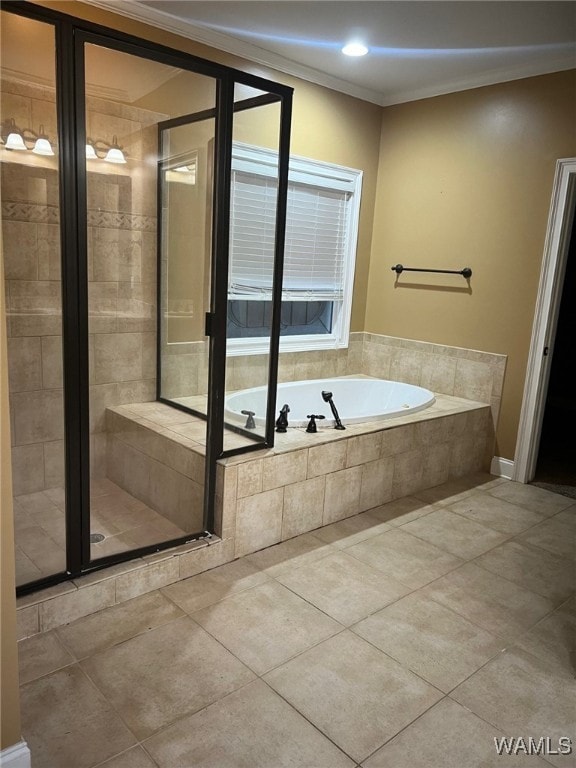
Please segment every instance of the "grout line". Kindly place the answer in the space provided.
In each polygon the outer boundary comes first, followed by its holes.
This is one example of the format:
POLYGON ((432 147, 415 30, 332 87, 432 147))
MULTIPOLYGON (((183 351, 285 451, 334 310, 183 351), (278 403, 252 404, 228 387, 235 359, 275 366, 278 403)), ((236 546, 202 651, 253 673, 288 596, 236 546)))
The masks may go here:
POLYGON ((347 752, 339 745, 325 732, 302 712, 288 699, 280 692, 273 687, 269 682, 262 677, 260 679, 270 690, 287 704, 301 717, 307 722, 318 732, 338 749, 342 753, 351 759, 354 763, 359 764, 356 759, 347 752))

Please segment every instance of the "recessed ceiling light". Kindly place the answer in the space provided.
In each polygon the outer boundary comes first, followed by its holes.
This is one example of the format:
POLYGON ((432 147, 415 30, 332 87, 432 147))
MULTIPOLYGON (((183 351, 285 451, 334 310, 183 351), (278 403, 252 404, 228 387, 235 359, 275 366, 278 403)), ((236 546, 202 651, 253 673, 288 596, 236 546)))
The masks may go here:
POLYGON ((352 42, 347 44, 342 48, 342 52, 346 55, 355 57, 367 55, 368 49, 364 44, 357 42, 352 42))

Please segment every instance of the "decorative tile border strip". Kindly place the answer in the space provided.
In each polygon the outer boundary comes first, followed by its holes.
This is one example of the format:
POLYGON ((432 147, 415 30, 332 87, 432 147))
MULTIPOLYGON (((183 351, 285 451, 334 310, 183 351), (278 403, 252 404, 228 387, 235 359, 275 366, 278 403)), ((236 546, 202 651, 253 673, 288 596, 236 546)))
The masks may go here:
POLYGON ((102 227, 116 229, 139 230, 156 232, 157 227, 157 221, 156 217, 125 213, 120 213, 105 211, 94 211, 88 210, 88 226, 102 227))
POLYGON ((23 202, 18 202, 2 201, 2 220, 23 221, 38 223, 59 223, 59 210, 58 206, 50 205, 45 205, 23 202))
MULTIPOLYGON (((102 227, 114 229, 139 230, 153 232, 157 230, 157 221, 156 217, 125 213, 88 210, 88 226, 102 227)), ((60 220, 59 207, 54 205, 48 205, 24 202, 2 201, 2 219, 12 221, 24 221, 34 223, 47 223, 58 224, 60 220)))

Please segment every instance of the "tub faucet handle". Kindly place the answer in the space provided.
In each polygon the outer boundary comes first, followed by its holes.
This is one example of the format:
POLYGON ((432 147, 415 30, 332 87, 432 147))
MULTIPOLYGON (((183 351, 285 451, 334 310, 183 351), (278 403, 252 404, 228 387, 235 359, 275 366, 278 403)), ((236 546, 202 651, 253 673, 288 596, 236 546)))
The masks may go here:
POLYGON ((246 415, 247 417, 245 428, 248 429, 255 429, 256 426, 254 418, 255 412, 248 410, 241 410, 241 414, 246 415))
POLYGON ((321 420, 325 418, 325 416, 321 414, 313 414, 311 415, 307 415, 307 418, 310 420, 307 427, 306 432, 309 433, 316 433, 317 429, 316 420, 319 419, 321 420))
POLYGON ((284 404, 280 411, 278 419, 276 421, 276 432, 283 433, 287 432, 288 422, 288 418, 287 414, 290 412, 290 408, 288 404, 284 404))

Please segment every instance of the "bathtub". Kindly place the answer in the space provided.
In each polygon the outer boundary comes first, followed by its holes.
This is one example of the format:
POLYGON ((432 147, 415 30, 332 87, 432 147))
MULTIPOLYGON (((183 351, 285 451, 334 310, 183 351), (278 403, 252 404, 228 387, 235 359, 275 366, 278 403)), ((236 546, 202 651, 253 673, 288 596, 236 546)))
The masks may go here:
MULTIPOLYGON (((324 402, 321 393, 326 390, 333 393, 333 400, 343 425, 388 419, 419 411, 433 404, 435 399, 431 391, 414 385, 379 379, 361 377, 346 377, 282 383, 277 386, 276 415, 285 403, 291 408, 288 415, 289 427, 307 427, 309 414, 322 414, 326 419, 317 421, 318 428, 334 428, 334 420, 329 403, 324 402)), ((254 411, 256 427, 265 426, 267 387, 261 386, 236 392, 227 396, 225 403, 225 420, 238 424, 245 424, 246 416, 241 414, 242 410, 254 411)))

